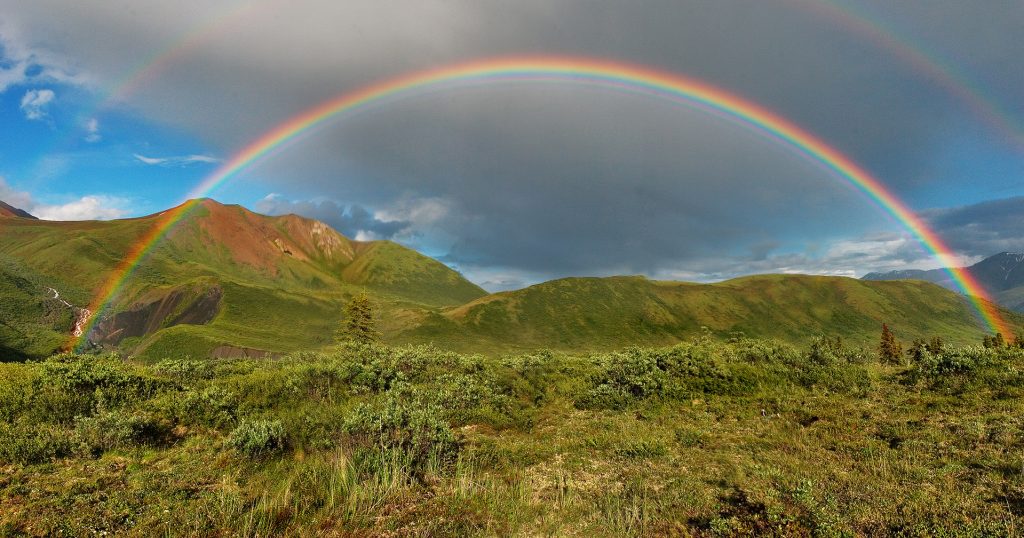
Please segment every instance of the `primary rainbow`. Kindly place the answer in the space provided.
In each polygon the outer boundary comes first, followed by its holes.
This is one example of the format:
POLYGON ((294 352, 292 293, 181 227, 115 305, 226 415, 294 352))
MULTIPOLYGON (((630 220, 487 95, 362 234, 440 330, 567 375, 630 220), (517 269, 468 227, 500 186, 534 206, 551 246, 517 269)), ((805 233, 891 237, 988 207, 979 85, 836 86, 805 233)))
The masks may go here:
POLYGON ((86 335, 143 257, 197 203, 195 199, 205 196, 231 178, 282 145, 340 115, 393 99, 409 97, 450 86, 518 81, 548 81, 589 84, 662 98, 700 108, 739 123, 783 144, 800 155, 819 164, 860 191, 909 230, 943 265, 957 285, 968 297, 986 324, 995 332, 1010 334, 1007 325, 981 285, 967 272, 958 268, 952 252, 932 230, 878 180, 847 157, 798 126, 763 107, 696 79, 639 66, 598 59, 574 57, 510 57, 469 62, 413 73, 347 92, 309 109, 271 129, 224 163, 193 190, 185 203, 160 215, 157 222, 140 239, 99 290, 90 308, 94 314, 82 333, 86 335))

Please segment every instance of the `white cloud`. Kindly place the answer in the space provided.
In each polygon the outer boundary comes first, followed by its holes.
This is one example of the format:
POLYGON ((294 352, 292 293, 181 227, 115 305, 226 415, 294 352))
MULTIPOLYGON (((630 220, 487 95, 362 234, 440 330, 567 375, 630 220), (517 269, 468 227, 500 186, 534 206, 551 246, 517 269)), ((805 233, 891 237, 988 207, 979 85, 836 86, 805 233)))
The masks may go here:
POLYGON ((55 98, 55 93, 49 89, 42 89, 38 90, 30 90, 25 93, 20 102, 20 107, 28 120, 41 120, 48 116, 47 107, 52 103, 55 98))
POLYGON ((75 71, 63 57, 44 50, 28 46, 11 25, 0 22, 0 94, 12 87, 35 83, 59 83, 80 86, 92 86, 91 78, 75 71))
POLYGON ((150 157, 139 154, 132 154, 138 161, 144 164, 154 166, 179 167, 202 163, 215 163, 220 162, 220 159, 207 155, 195 154, 180 156, 158 157, 150 157))
POLYGON ((358 230, 355 235, 354 239, 357 241, 373 241, 385 239, 373 231, 363 230, 358 230))
POLYGON ((44 220, 72 221, 81 220, 106 220, 124 217, 129 213, 124 207, 128 202, 120 198, 102 195, 88 195, 73 201, 59 205, 44 205, 34 206, 30 212, 35 216, 44 220))
POLYGON ((66 203, 60 204, 45 204, 37 202, 28 192, 19 191, 10 186, 3 177, 0 177, 0 199, 10 205, 28 212, 34 216, 44 220, 70 221, 81 220, 106 220, 124 217, 129 214, 130 201, 119 197, 104 195, 85 195, 66 203))
POLYGON ((88 120, 85 126, 86 134, 84 140, 87 142, 94 143, 100 141, 102 137, 99 132, 99 121, 95 118, 88 120))

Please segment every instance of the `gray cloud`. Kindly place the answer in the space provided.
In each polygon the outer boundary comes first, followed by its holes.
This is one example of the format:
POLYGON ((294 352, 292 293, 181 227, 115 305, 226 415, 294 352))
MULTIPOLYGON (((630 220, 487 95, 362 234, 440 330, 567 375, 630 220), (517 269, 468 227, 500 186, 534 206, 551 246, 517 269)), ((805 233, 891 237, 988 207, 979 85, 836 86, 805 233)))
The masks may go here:
POLYGON ((952 249, 974 256, 988 256, 1005 251, 1024 252, 1024 197, 1012 197, 959 207, 927 210, 923 215, 929 223, 949 245, 952 249))
POLYGON ((410 221, 388 221, 379 219, 362 206, 354 205, 344 206, 330 200, 308 201, 290 201, 272 193, 257 203, 255 209, 260 212, 271 215, 297 214, 308 218, 312 218, 326 223, 350 238, 363 240, 382 239, 390 239, 409 228, 410 221))
MULTIPOLYGON (((694 109, 604 89, 567 85, 507 84, 502 86, 455 89, 370 109, 332 122, 238 177, 295 200, 313 193, 352 205, 275 201, 273 212, 294 211, 326 220, 350 235, 363 228, 443 255, 453 265, 477 271, 498 285, 550 276, 623 272, 711 277, 757 270, 830 270, 825 264, 856 272, 873 264, 924 263, 915 244, 870 239, 895 227, 856 193, 776 143, 694 109), (422 199, 444 209, 424 222, 401 213, 422 199), (375 220, 378 212, 389 212, 389 221, 375 220), (373 208, 355 217, 351 208, 373 208)), ((324 99, 402 73, 484 56, 516 54, 573 54, 636 62, 702 79, 765 105, 822 137, 884 180, 897 194, 911 199, 949 181, 939 157, 958 148, 962 136, 998 144, 1001 134, 989 131, 963 102, 881 43, 869 41, 800 1, 726 0, 721 2, 540 0, 504 2, 482 0, 254 2, 237 9, 195 0, 141 8, 129 0, 80 2, 0 0, 5 16, 46 47, 66 54, 98 80, 122 80, 147 55, 187 33, 192 40, 133 92, 116 95, 123 107, 206 140, 213 154, 229 156, 267 129, 324 99)), ((851 4, 905 33, 907 42, 963 66, 962 71, 989 89, 1011 123, 1024 123, 1023 40, 1015 38, 1024 20, 1017 0, 993 1, 980 10, 968 4, 872 2, 851 4)))

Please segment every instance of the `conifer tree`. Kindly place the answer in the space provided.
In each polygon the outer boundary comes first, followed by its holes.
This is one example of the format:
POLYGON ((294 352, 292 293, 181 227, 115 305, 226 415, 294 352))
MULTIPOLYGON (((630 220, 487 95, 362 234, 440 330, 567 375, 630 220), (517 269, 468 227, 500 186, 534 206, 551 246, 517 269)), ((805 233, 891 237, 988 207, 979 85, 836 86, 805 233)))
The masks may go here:
POLYGON ((915 339, 907 350, 907 354, 914 362, 918 362, 923 359, 925 350, 931 352, 931 346, 922 339, 915 339))
POLYGON ((886 324, 883 324, 879 347, 879 354, 882 360, 895 363, 900 362, 902 355, 902 347, 886 324))
POLYGON ((373 308, 369 298, 364 294, 359 294, 351 299, 346 305, 342 324, 337 335, 337 340, 343 342, 352 342, 362 344, 367 344, 380 341, 380 336, 375 328, 373 308))

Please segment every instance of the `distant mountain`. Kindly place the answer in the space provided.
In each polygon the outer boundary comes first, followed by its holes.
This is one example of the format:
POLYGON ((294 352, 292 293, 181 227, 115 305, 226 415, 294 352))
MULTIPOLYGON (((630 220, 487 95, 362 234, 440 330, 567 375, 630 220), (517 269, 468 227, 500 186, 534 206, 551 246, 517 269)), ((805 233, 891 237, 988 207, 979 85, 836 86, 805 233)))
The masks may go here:
POLYGON ((36 219, 36 217, 23 210, 14 207, 1 200, 0 201, 0 218, 9 217, 18 217, 30 219, 36 219))
MULTIPOLYGON (((1018 311, 1024 311, 1024 253, 1003 252, 987 258, 965 269, 992 294, 994 300, 1005 307, 1018 311)), ((949 274, 944 269, 924 270, 903 270, 880 273, 869 273, 861 279, 874 281, 887 280, 922 280, 936 283, 950 289, 958 289, 949 274)))

